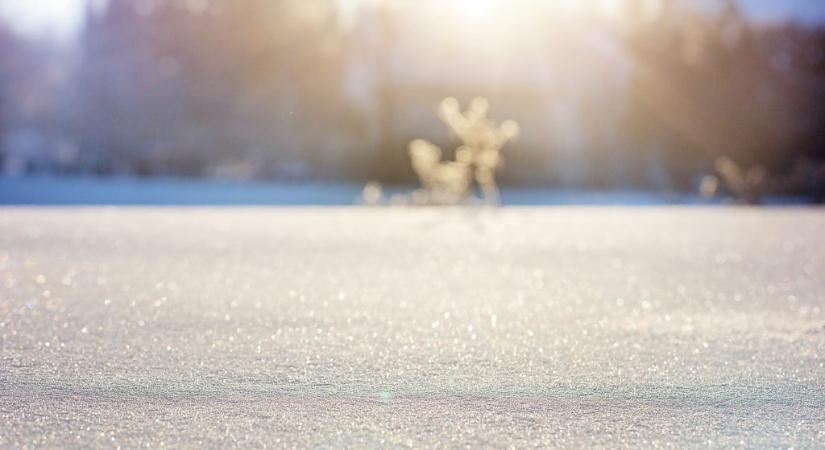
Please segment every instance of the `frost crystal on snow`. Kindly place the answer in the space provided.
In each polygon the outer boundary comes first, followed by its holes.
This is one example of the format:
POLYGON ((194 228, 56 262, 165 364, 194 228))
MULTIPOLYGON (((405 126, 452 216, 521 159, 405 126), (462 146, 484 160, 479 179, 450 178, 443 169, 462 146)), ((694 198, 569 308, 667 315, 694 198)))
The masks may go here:
POLYGON ((494 211, 380 208, 190 209, 8 209, 0 211, 0 448, 510 448, 732 448, 821 448, 825 438, 825 214, 816 210, 667 208, 637 210, 606 208, 506 208, 494 211))

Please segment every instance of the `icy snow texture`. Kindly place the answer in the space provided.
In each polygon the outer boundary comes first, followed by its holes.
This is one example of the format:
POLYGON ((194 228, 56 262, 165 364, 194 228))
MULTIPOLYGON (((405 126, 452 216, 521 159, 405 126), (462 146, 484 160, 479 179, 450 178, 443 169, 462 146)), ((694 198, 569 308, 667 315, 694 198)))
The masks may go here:
POLYGON ((0 447, 268 447, 603 446, 820 447, 825 440, 825 212, 805 209, 573 208, 481 210, 375 209, 87 209, 0 209, 0 447))

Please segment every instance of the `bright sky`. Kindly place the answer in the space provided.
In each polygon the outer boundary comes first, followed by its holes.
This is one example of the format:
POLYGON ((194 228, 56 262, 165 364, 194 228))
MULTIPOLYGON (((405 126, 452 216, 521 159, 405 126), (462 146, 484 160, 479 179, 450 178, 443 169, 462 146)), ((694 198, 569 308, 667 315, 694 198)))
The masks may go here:
POLYGON ((0 12, 9 23, 16 29, 27 32, 54 34, 60 36, 70 35, 82 21, 85 0, 0 0, 0 12))
POLYGON ((804 22, 821 22, 825 21, 825 1, 821 0, 740 0, 740 3, 750 15, 760 20, 773 20, 790 16, 795 18, 804 22))
MULTIPOLYGON (((71 34, 81 22, 85 0, 0 0, 0 11, 12 24, 17 29, 29 32, 54 34, 60 36, 66 36, 71 34)), ((825 21, 825 0, 740 0, 741 4, 750 15, 761 20, 773 20, 789 16, 793 16, 804 21, 825 21)))

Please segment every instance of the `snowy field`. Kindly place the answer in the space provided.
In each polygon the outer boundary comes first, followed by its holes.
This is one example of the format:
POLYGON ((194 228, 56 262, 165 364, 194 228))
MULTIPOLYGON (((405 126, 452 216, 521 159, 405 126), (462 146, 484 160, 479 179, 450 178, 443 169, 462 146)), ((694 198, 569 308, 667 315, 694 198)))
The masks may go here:
POLYGON ((825 218, 824 210, 660 207, 641 208, 374 209, 370 208, 0 208, 0 448, 369 447, 725 447, 822 448, 825 437, 825 218))

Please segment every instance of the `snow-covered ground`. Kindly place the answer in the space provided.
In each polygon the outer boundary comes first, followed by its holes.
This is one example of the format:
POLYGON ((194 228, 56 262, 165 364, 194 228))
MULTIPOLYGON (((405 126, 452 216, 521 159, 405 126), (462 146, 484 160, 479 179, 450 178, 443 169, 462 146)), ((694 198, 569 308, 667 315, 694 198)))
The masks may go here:
POLYGON ((812 209, 686 208, 376 209, 351 207, 319 209, 188 208, 0 208, 0 448, 273 447, 560 447, 726 447, 821 448, 825 433, 825 211, 812 209))

